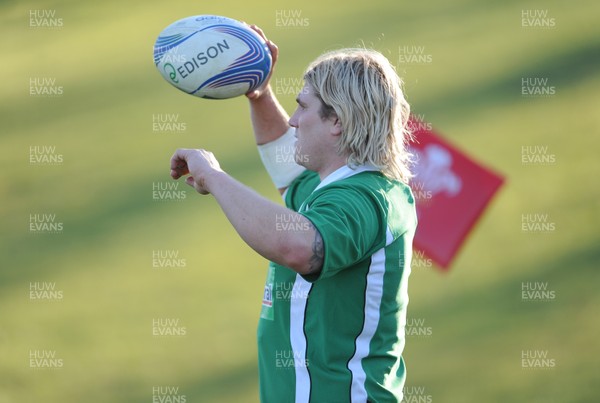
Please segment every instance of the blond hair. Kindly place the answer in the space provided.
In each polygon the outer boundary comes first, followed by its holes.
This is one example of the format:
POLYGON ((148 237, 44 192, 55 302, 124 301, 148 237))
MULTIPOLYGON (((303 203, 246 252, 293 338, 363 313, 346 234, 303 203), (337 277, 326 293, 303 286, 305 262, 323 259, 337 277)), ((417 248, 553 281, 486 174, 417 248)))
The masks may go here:
POLYGON ((336 115, 342 124, 342 132, 338 145, 338 153, 348 156, 348 165, 352 167, 368 163, 378 167, 387 177, 407 183, 412 176, 410 170, 411 155, 406 148, 411 135, 408 124, 410 109, 402 90, 402 81, 387 58, 377 51, 359 48, 348 48, 325 53, 309 65, 304 75, 305 82, 310 85, 322 102, 320 114, 323 119, 336 115))

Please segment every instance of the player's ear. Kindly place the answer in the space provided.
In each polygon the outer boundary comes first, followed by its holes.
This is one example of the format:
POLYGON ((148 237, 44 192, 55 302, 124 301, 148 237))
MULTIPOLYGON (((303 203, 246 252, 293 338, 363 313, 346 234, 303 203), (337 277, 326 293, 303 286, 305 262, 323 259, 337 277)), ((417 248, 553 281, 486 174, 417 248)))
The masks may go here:
POLYGON ((333 119, 333 124, 331 128, 331 134, 335 136, 337 136, 341 135, 342 131, 342 125, 340 119, 336 116, 335 116, 331 119, 333 119))

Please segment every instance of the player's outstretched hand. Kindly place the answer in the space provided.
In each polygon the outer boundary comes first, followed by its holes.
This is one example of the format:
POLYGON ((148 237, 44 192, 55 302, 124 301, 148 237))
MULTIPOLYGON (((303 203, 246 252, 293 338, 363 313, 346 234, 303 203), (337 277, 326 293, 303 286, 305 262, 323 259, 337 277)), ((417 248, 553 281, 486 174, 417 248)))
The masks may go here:
POLYGON ((190 174, 186 179, 186 183, 194 188, 201 194, 205 195, 211 193, 206 184, 206 178, 210 175, 216 172, 222 172, 219 163, 211 152, 201 149, 177 149, 171 159, 170 172, 172 179, 178 179, 183 176, 190 174))
POLYGON ((272 65, 268 76, 264 83, 260 87, 253 91, 247 93, 246 96, 251 100, 259 98, 268 88, 270 84, 270 80, 273 73, 276 62, 278 58, 278 54, 279 50, 276 44, 267 38, 262 29, 255 25, 249 25, 249 27, 258 33, 266 42, 271 54, 272 58, 272 65))

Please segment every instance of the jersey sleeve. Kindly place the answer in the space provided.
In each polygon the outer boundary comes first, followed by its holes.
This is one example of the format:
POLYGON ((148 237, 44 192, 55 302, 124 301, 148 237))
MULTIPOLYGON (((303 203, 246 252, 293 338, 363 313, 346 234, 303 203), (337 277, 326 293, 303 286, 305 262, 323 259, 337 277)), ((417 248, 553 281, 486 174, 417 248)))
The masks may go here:
POLYGON ((383 211, 376 198, 366 193, 355 189, 341 188, 334 188, 325 190, 312 201, 308 210, 300 213, 309 219, 319 232, 323 240, 324 254, 324 263, 321 272, 315 275, 302 276, 308 281, 314 282, 322 278, 330 277, 343 270, 368 257, 376 250, 385 245, 385 219, 383 211))

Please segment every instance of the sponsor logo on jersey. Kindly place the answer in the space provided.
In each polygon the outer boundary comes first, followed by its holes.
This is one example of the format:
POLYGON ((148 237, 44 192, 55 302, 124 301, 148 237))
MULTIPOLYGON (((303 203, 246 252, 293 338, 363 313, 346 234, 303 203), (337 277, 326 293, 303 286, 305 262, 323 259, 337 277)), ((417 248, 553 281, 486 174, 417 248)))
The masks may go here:
POLYGON ((272 307, 273 302, 272 295, 273 295, 272 288, 273 288, 272 284, 266 284, 264 289, 264 293, 262 303, 263 306, 272 307))

